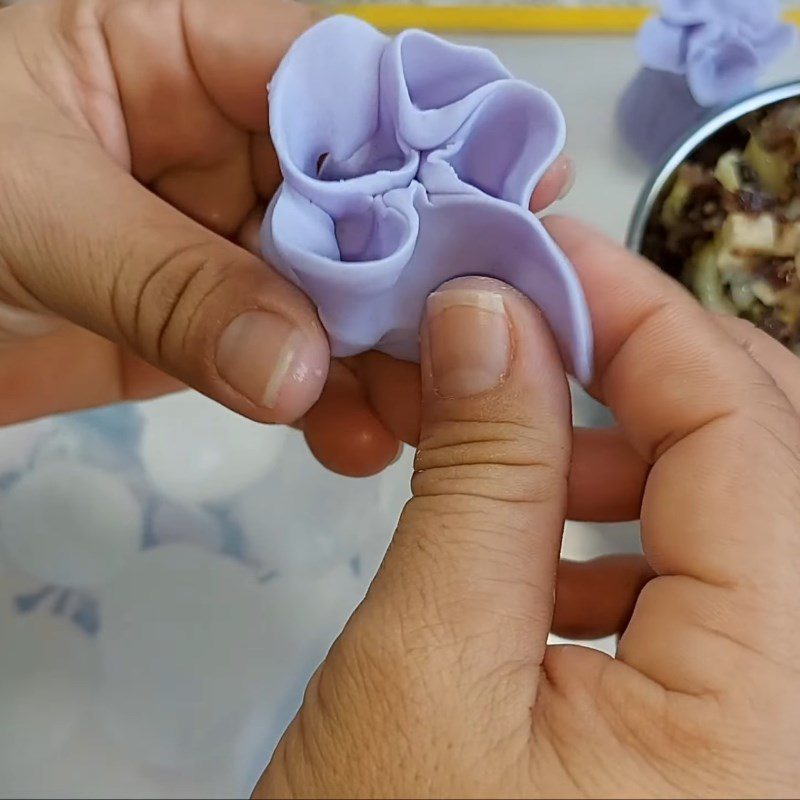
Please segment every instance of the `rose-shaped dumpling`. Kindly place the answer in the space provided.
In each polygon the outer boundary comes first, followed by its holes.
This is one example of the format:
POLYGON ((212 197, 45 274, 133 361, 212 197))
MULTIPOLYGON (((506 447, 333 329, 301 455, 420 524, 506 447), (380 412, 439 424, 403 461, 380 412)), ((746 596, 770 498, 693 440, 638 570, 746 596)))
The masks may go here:
POLYGON ((361 21, 339 16, 320 23, 301 36, 286 55, 270 86, 270 129, 284 179, 269 208, 261 231, 264 256, 314 300, 336 356, 350 355, 374 348, 405 360, 419 359, 418 331, 427 295, 451 277, 478 274, 499 277, 531 297, 549 319, 568 367, 584 383, 591 378, 592 342, 590 318, 575 271, 527 207, 534 187, 564 145, 565 127, 559 108, 547 94, 511 77, 494 55, 483 49, 457 46, 420 31, 407 31, 392 40, 361 21))
POLYGON ((652 18, 642 27, 637 40, 637 49, 644 65, 652 69, 685 75, 690 91, 699 105, 709 107, 730 101, 753 88, 762 69, 794 41, 796 31, 792 25, 781 24, 781 9, 778 0, 663 0, 660 16, 652 18))

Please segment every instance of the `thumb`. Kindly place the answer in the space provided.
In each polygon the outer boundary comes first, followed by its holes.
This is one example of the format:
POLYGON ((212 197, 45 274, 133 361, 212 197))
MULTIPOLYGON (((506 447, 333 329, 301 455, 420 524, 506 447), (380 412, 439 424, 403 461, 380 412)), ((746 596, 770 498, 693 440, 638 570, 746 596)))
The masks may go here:
POLYGON ((520 758, 519 744, 530 747, 531 714, 552 616, 557 560, 565 513, 571 436, 569 388, 555 343, 539 312, 516 291, 485 277, 452 280, 429 298, 422 334, 422 421, 412 498, 403 513, 395 537, 373 585, 309 685, 301 711, 280 744, 255 796, 321 796, 351 796, 356 785, 368 796, 380 796, 384 786, 400 787, 398 796, 498 796, 495 783, 466 782, 459 765, 497 760, 512 773, 529 758, 520 758))
MULTIPOLYGON (((61 152, 55 160, 45 148, 31 148, 47 168, 35 169, 32 162, 19 167, 15 184, 16 213, 4 227, 0 261, 21 266, 14 272, 19 284, 15 299, 33 311, 48 310, 128 347, 156 367, 238 411, 263 422, 291 422, 304 414, 320 395, 327 373, 329 357, 327 338, 308 299, 255 256, 190 219, 147 190, 96 147, 82 142, 67 159, 61 152)), ((20 160, 35 159, 29 150, 20 160)))
POLYGON ((571 441, 571 415, 568 385, 555 343, 539 311, 515 290, 487 278, 464 278, 449 282, 429 298, 422 336, 423 412, 412 499, 403 513, 394 541, 364 609, 383 606, 379 615, 384 621, 392 608, 400 610, 405 652, 435 652, 439 661, 449 653, 453 663, 438 673, 449 682, 468 664, 481 665, 491 673, 506 664, 541 663, 552 618, 557 564, 565 516, 571 441))

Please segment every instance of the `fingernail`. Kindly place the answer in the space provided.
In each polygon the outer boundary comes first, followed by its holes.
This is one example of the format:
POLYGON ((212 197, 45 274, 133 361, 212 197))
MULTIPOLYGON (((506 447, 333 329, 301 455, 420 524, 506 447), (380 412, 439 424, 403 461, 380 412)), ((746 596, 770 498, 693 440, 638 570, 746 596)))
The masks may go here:
POLYGON ((574 187, 576 180, 577 171, 575 161, 570 157, 564 157, 564 169, 565 173, 564 178, 564 182, 560 191, 557 199, 560 200, 564 199, 571 191, 574 187))
POLYGON ((502 295, 496 292, 471 289, 445 288, 429 296, 427 304, 428 330, 431 368, 435 390, 441 396, 447 398, 466 398, 492 390, 500 385, 509 369, 511 350, 509 326, 502 295))
POLYGON ((307 361, 304 357, 308 344, 299 330, 283 317, 266 311, 250 311, 242 314, 231 322, 221 336, 217 347, 216 362, 219 373, 232 387, 258 406, 273 409, 277 406, 282 389, 291 381, 304 379, 306 370, 303 365, 307 361))

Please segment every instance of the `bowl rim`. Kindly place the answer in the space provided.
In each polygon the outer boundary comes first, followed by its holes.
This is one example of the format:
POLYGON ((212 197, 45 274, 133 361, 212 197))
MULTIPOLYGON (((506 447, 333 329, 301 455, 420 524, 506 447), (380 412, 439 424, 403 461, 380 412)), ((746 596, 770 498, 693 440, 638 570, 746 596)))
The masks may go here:
POLYGON ((645 232, 652 212, 665 187, 676 171, 698 147, 727 125, 748 114, 770 105, 800 96, 800 80, 795 80, 758 91, 737 100, 722 109, 713 110, 672 148, 660 164, 639 194, 626 235, 626 246, 637 253, 641 252, 645 232))

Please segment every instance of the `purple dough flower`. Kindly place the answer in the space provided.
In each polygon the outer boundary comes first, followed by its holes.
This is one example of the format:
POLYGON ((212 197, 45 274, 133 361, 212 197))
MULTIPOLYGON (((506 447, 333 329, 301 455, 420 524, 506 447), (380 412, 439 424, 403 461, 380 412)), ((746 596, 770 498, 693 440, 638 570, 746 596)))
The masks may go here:
POLYGON ((361 21, 339 16, 321 22, 298 39, 283 60, 270 86, 270 130, 284 178, 262 225, 262 250, 278 270, 312 297, 329 336, 334 356, 345 356, 375 348, 404 360, 419 360, 418 331, 427 295, 451 277, 479 274, 501 278, 532 298, 547 316, 569 367, 580 381, 590 381, 592 360, 591 321, 574 269, 527 207, 535 185, 564 146, 565 124, 559 108, 546 93, 511 77, 495 56, 484 49, 457 46, 420 31, 407 31, 392 40, 361 21))
POLYGON ((655 70, 685 75, 691 93, 699 105, 709 107, 730 101, 753 88, 761 70, 791 44, 795 38, 794 26, 782 24, 780 5, 777 0, 662 0, 661 15, 644 23, 637 40, 638 53, 645 66, 655 70))

